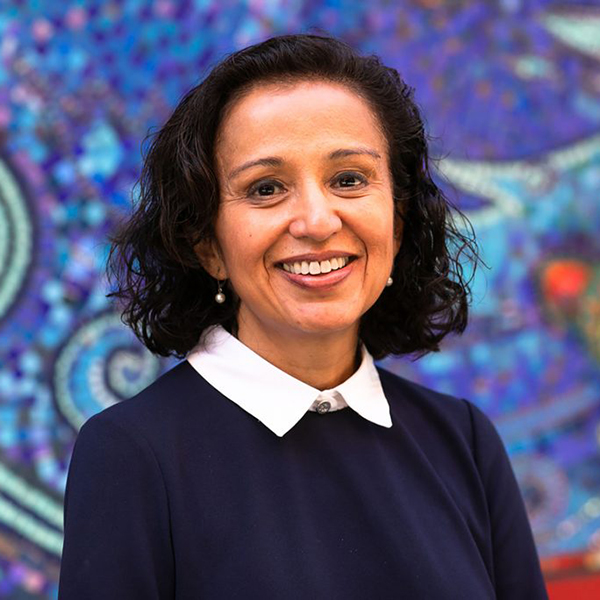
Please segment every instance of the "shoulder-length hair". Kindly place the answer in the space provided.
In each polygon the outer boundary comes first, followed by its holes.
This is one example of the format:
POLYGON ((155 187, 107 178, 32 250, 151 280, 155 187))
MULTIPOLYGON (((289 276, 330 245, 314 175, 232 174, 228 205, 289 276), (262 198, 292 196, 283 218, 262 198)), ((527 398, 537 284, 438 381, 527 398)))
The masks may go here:
POLYGON ((214 161, 214 149, 218 126, 232 103, 259 83, 319 80, 343 84, 365 99, 378 117, 388 143, 396 216, 404 224, 401 248, 395 260, 392 275, 394 282, 361 318, 360 337, 376 359, 391 354, 422 354, 439 350, 439 343, 449 332, 462 332, 467 324, 470 279, 465 276, 461 256, 477 263, 477 247, 470 224, 461 232, 451 214, 454 209, 430 176, 427 140, 420 112, 413 98, 413 90, 405 84, 395 69, 384 66, 378 56, 362 56, 342 41, 323 35, 299 34, 274 37, 229 55, 199 84, 185 95, 165 124, 153 136, 145 156, 139 184, 139 200, 129 218, 112 237, 107 266, 108 280, 117 284, 109 295, 119 298, 123 320, 150 351, 163 356, 173 355, 182 358, 196 345, 204 329, 217 323, 235 332, 238 301, 215 304, 216 283, 201 266, 193 248, 202 240, 213 239, 220 195, 214 161))

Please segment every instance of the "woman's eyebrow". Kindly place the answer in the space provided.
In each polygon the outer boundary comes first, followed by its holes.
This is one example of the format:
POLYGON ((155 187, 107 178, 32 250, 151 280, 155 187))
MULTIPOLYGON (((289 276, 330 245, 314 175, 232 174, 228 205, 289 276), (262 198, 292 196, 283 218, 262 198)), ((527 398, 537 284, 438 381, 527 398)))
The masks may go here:
POLYGON ((381 159, 381 155, 376 151, 372 149, 365 147, 358 147, 356 148, 344 148, 338 149, 330 153, 328 157, 330 159, 336 159, 354 155, 360 155, 365 154, 375 157, 373 158, 381 159))
POLYGON ((275 167, 283 165, 283 160, 278 157, 265 157, 259 159, 248 161, 239 166, 232 170, 229 174, 229 179, 233 179, 243 171, 255 166, 268 166, 275 167))
MULTIPOLYGON (((243 171, 255 166, 265 166, 276 167, 281 166, 284 162, 282 158, 274 156, 270 156, 245 162, 231 171, 228 177, 232 179, 239 175, 243 171)), ((379 153, 372 149, 364 147, 359 147, 357 148, 342 148, 332 151, 328 156, 329 159, 333 160, 349 156, 366 154, 378 159, 382 157, 379 153)))

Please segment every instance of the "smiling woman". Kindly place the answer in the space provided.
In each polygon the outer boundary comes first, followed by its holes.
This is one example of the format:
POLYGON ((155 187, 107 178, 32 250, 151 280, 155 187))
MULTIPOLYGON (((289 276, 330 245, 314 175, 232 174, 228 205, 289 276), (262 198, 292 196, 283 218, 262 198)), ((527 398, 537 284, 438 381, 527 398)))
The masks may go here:
POLYGON ((429 175, 427 147, 422 121, 409 89, 394 70, 332 38, 309 35, 275 37, 229 56, 184 98, 155 137, 144 164, 140 202, 114 238, 108 268, 126 321, 152 352, 186 358, 135 397, 92 416, 79 433, 69 472, 65 505, 65 539, 59 593, 60 599, 337 598, 496 598, 537 600, 546 596, 526 512, 504 446, 489 419, 472 403, 433 392, 374 366, 373 358, 436 351, 447 333, 463 331, 467 321, 468 283, 463 276, 461 256, 477 261, 475 240, 454 225, 449 205, 429 175))
POLYGON ((197 244, 199 261, 214 279, 227 279, 239 300, 235 330, 237 338, 250 348, 260 348, 260 354, 272 364, 319 389, 331 388, 353 374, 354 360, 340 361, 339 356, 355 356, 360 319, 379 298, 393 269, 393 263, 401 242, 402 220, 394 221, 394 198, 386 140, 368 103, 344 85, 319 81, 301 80, 284 85, 274 84, 261 85, 247 92, 231 106, 218 131, 215 146, 215 164, 222 198, 215 225, 215 236, 197 244), (289 343, 307 350, 290 357, 289 343), (318 335, 320 356, 316 356, 315 339, 318 335))

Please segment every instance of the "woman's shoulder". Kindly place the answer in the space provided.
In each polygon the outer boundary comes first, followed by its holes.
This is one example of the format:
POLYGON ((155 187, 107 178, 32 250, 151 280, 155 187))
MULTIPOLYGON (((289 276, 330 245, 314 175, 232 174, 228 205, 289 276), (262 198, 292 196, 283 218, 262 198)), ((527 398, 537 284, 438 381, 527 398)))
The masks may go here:
POLYGON ((203 410, 207 403, 212 404, 211 399, 218 392, 199 375, 185 359, 164 373, 148 386, 132 397, 110 406, 92 416, 83 426, 89 428, 92 421, 95 428, 116 427, 133 435, 140 435, 149 439, 167 439, 181 429, 182 422, 191 421, 201 423, 203 419, 203 410))
POLYGON ((413 433, 427 437, 434 431, 446 437, 461 438, 474 451, 498 453, 505 453, 503 443, 496 427, 489 416, 471 400, 440 392, 378 367, 383 389, 388 399, 394 420, 405 423, 413 433))
POLYGON ((468 400, 435 390, 426 386, 408 379, 379 366, 377 368, 384 391, 391 404, 403 404, 453 415, 464 415, 468 413, 468 405, 471 404, 468 400))

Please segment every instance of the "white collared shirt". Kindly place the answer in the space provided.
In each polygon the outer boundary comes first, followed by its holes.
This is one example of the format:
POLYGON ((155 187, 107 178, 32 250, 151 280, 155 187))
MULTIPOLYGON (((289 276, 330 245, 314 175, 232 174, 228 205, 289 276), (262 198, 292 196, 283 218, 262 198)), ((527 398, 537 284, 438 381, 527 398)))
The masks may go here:
POLYGON ((369 421, 387 428, 392 426, 389 405, 382 388, 379 376, 370 353, 362 345, 362 360, 359 369, 348 379, 333 389, 321 391, 287 374, 254 352, 220 326, 215 326, 203 335, 200 341, 185 358, 203 378, 227 398, 252 415, 280 437, 287 433, 310 409, 322 414, 348 407, 369 421))

